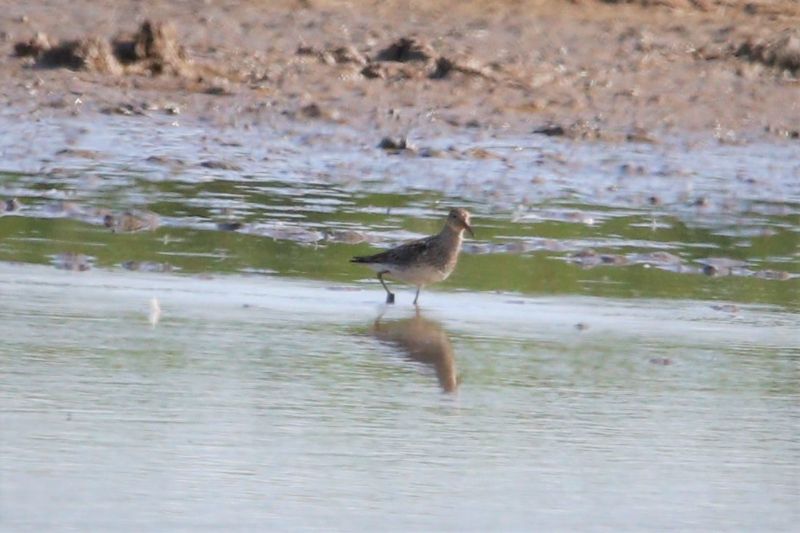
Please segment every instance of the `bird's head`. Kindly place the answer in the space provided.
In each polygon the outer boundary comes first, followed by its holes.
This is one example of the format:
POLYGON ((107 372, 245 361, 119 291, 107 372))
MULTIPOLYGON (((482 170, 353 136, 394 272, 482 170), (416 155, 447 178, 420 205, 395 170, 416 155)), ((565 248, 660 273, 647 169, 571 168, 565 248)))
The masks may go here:
POLYGON ((458 232, 465 230, 474 238, 474 233, 470 223, 470 213, 462 208, 453 208, 449 213, 447 220, 447 225, 452 229, 458 232))

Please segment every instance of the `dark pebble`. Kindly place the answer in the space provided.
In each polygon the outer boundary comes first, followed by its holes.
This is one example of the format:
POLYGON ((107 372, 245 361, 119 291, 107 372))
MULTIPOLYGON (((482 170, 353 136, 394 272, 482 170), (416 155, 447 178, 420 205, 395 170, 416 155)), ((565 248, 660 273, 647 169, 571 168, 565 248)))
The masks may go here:
POLYGON ((200 167, 201 166, 208 169, 213 169, 237 171, 241 171, 242 169, 238 164, 223 161, 213 160, 208 160, 200 163, 200 167))
POLYGON ((241 229, 244 223, 236 221, 237 222, 223 222, 217 223, 217 228, 222 231, 235 231, 241 229))

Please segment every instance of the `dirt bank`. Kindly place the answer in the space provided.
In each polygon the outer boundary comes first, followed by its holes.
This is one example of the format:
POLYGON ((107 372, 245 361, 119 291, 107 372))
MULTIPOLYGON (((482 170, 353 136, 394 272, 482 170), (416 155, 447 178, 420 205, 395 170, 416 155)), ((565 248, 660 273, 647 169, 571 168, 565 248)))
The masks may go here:
POLYGON ((688 134, 716 136, 724 142, 799 136, 800 8, 793 0, 637 0, 632 2, 539 0, 468 2, 336 2, 325 0, 265 3, 246 1, 211 4, 204 2, 48 0, 33 5, 11 4, 0 18, 0 37, 6 52, 0 58, 0 102, 9 113, 168 113, 209 118, 217 123, 253 124, 273 117, 346 123, 395 135, 430 127, 499 129, 575 138, 656 142, 662 137, 688 134))

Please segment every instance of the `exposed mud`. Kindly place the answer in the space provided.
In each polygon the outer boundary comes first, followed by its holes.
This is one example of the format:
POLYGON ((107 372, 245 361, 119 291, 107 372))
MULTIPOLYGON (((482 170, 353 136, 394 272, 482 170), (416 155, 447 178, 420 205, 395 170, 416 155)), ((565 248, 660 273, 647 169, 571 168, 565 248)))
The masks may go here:
POLYGON ((759 279, 784 281, 796 278, 800 278, 800 274, 793 274, 786 271, 780 271, 767 269, 755 270, 751 269, 746 261, 723 258, 703 258, 694 260, 694 264, 686 262, 679 257, 667 252, 620 254, 602 254, 590 248, 572 254, 566 258, 570 262, 577 264, 583 268, 592 268, 600 266, 631 266, 638 265, 648 268, 655 268, 681 274, 703 274, 711 277, 730 276, 754 277, 759 279))
POLYGON ((159 113, 143 119, 100 116, 87 127, 84 117, 5 122, 5 170, 0 181, 1 260, 46 263, 64 250, 85 255, 90 261, 59 261, 59 268, 122 268, 135 271, 177 271, 183 274, 233 272, 251 275, 287 275, 370 282, 370 274, 347 268, 347 258, 436 232, 445 206, 463 205, 476 216, 477 238, 465 241, 463 261, 453 284, 473 290, 506 290, 525 294, 557 291, 634 296, 690 297, 698 289, 714 299, 798 305, 797 235, 800 183, 793 142, 675 145, 673 140, 622 146, 564 141, 543 135, 485 137, 474 131, 440 141, 415 135, 365 139, 360 129, 305 124, 266 133, 258 129, 222 127, 209 137, 204 125, 182 117, 180 126, 172 126, 172 118, 159 113), (488 279, 486 272, 504 272, 488 279))
POLYGON ((47 35, 40 32, 30 39, 16 43, 14 48, 17 57, 33 57, 36 67, 47 68, 62 68, 91 71, 103 74, 160 74, 165 73, 188 76, 194 73, 184 47, 177 42, 175 28, 170 24, 145 21, 136 33, 130 36, 119 36, 110 42, 96 36, 72 40, 65 40, 53 45, 47 35))
POLYGON ((345 7, 322 0, 312 3, 239 1, 220 6, 189 2, 193 9, 157 2, 100 2, 52 0, 34 5, 12 4, 0 20, 1 34, 9 53, 0 58, 0 100, 23 111, 146 115, 151 110, 199 117, 216 123, 249 124, 284 115, 294 120, 345 123, 395 136, 412 130, 433 134, 448 129, 509 130, 518 133, 540 132, 580 140, 655 142, 663 136, 686 133, 712 135, 724 142, 744 142, 761 136, 795 138, 800 111, 794 104, 800 53, 800 8, 792 1, 685 0, 621 2, 526 0, 519 2, 384 2, 376 5, 356 2, 345 7))
POLYGON ((800 31, 795 30, 785 32, 772 41, 766 41, 762 39, 749 39, 742 43, 735 52, 736 56, 743 57, 780 70, 785 70, 795 75, 800 69, 800 31))

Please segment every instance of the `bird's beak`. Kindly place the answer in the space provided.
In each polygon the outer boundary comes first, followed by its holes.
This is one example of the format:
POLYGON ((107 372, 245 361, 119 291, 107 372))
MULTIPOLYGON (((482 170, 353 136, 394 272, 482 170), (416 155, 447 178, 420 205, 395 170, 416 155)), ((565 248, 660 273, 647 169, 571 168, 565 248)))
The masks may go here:
POLYGON ((474 232, 472 228, 468 223, 464 222, 463 225, 464 225, 464 229, 470 234, 470 236, 474 238, 475 236, 474 232))

